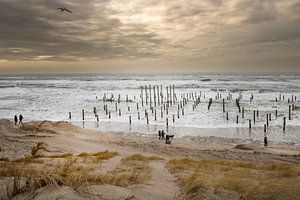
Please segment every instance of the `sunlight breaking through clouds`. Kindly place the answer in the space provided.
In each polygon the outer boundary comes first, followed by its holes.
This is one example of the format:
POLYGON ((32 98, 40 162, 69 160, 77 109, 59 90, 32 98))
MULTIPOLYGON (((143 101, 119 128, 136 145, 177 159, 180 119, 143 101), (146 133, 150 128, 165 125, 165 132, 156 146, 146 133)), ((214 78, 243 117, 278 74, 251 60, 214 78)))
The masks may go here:
POLYGON ((163 1, 153 0, 146 1, 138 0, 126 0, 122 1, 112 0, 95 0, 87 1, 75 0, 65 1, 61 0, 45 1, 29 0, 22 4, 17 0, 0 0, 0 59, 14 62, 47 60, 52 61, 76 62, 80 61, 91 62, 107 63, 116 59, 137 65, 144 63, 148 66, 158 66, 171 67, 177 65, 199 67, 227 65, 248 65, 266 66, 281 65, 300 66, 300 0, 279 1, 267 0, 190 0, 163 1), (66 7, 72 10, 73 14, 58 11, 56 7, 66 7), (257 63, 252 62, 256 59, 257 63))

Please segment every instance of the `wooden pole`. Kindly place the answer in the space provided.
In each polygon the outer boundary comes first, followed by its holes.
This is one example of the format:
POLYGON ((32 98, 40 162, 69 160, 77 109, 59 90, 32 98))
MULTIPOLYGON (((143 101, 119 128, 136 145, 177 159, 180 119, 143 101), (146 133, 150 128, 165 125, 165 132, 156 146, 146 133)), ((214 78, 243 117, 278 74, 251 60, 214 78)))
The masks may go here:
POLYGON ((266 124, 268 128, 269 125, 269 114, 266 114, 266 124))
POLYGON ((242 111, 242 118, 244 119, 245 110, 243 106, 242 111))
POLYGON ((285 133, 286 129, 286 117, 284 117, 283 120, 283 130, 285 133))
POLYGON ((237 125, 239 122, 239 115, 237 115, 236 120, 237 125))
POLYGON ((268 125, 264 124, 264 133, 268 132, 267 131, 267 126, 268 125))
POLYGON ((69 112, 69 119, 72 119, 71 112, 69 112))
POLYGON ((85 112, 84 114, 84 109, 82 109, 82 119, 84 122, 85 119, 85 115, 84 117, 85 112))
POLYGON ((289 120, 291 120, 292 119, 291 114, 291 105, 289 105, 289 120))
POLYGON ((141 86, 141 95, 142 107, 144 106, 143 93, 143 86, 141 86))

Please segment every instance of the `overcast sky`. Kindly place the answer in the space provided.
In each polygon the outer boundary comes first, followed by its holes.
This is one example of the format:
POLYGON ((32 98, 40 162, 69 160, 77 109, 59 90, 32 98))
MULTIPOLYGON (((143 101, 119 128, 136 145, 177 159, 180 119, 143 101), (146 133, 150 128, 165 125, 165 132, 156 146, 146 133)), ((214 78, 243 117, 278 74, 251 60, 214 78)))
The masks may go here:
POLYGON ((48 71, 84 69, 153 69, 186 69, 190 68, 207 71, 218 69, 228 69, 233 67, 239 69, 265 69, 271 71, 275 69, 290 69, 300 71, 300 0, 136 0, 0 0, 0 72, 11 71, 48 71), (73 11, 73 13, 61 12, 56 8, 65 7, 73 11))

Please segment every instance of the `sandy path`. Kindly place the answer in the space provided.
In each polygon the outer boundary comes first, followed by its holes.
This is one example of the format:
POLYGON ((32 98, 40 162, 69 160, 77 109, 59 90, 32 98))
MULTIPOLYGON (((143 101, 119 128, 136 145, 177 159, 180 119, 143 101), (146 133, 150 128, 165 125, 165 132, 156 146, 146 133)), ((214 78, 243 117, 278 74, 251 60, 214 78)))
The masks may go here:
POLYGON ((176 180, 174 176, 168 172, 168 171, 165 167, 166 161, 154 161, 149 165, 152 169, 152 179, 149 185, 144 185, 134 191, 134 196, 138 198, 138 199, 153 200, 151 199, 168 200, 175 199, 177 194, 179 194, 179 189, 177 185, 176 184, 176 180))

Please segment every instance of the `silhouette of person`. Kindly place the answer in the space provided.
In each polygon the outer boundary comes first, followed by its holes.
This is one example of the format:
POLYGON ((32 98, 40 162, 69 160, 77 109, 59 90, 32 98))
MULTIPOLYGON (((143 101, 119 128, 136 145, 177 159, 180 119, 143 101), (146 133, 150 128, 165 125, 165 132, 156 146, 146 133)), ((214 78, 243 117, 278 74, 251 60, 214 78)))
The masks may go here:
POLYGON ((18 119, 17 115, 15 115, 14 118, 15 125, 17 125, 18 119))
POLYGON ((165 133, 163 129, 161 132, 161 138, 164 139, 165 139, 165 133))
POLYGON ((264 146, 267 147, 268 145, 268 141, 266 135, 264 138, 264 146))
POLYGON ((19 116, 19 124, 23 124, 23 117, 21 113, 19 116))

